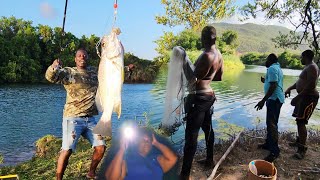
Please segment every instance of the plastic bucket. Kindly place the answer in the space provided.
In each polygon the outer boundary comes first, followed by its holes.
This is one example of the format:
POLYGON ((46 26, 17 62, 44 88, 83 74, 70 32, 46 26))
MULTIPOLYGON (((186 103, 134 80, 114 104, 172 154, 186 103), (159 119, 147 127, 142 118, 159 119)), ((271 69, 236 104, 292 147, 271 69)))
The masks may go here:
POLYGON ((271 163, 263 160, 255 160, 251 161, 248 166, 248 180, 276 180, 277 178, 277 170, 275 166, 271 163), (252 164, 253 161, 255 166, 256 166, 257 171, 257 174, 253 173, 252 167, 250 164, 252 164), (259 177, 260 175, 264 175, 264 177, 259 177))

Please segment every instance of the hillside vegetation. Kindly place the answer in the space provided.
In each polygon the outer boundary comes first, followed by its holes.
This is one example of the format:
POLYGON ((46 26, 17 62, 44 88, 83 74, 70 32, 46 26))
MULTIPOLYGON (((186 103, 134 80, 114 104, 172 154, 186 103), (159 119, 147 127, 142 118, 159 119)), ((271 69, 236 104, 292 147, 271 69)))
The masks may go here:
MULTIPOLYGON (((269 25, 260 25, 251 23, 241 24, 216 23, 212 24, 216 29, 219 37, 226 31, 230 30, 234 31, 238 33, 238 39, 239 45, 237 51, 241 53, 251 52, 270 53, 270 52, 277 53, 281 53, 286 49, 280 48, 276 48, 274 42, 272 42, 272 38, 274 38, 279 35, 279 31, 283 34, 289 33, 289 29, 281 26, 269 25)), ((307 46, 300 46, 298 50, 289 49, 294 53, 298 53, 302 50, 308 48, 307 46)))

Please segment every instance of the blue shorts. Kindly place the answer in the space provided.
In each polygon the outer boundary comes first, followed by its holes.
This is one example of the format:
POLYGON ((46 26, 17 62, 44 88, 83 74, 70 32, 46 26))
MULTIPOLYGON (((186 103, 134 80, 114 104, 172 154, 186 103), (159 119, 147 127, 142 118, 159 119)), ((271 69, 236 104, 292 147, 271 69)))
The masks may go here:
POLYGON ((96 125, 97 123, 94 117, 65 117, 63 118, 62 127, 62 150, 73 150, 71 151, 75 153, 76 145, 81 135, 85 138, 88 139, 92 146, 93 147, 104 145, 105 145, 105 142, 101 135, 95 134, 93 133, 93 129, 96 125))

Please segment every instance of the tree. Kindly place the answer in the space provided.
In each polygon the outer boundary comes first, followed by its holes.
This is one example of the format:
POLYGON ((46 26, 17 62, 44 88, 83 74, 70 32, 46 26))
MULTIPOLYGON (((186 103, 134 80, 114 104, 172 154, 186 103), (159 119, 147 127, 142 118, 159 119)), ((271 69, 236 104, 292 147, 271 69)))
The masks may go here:
POLYGON ((222 35, 221 40, 227 44, 228 45, 229 45, 234 49, 236 49, 238 46, 239 45, 238 40, 238 33, 234 31, 230 30, 225 31, 222 35))
POLYGON ((161 2, 165 7, 165 11, 166 9, 165 15, 160 16, 156 16, 156 20, 158 24, 168 25, 170 27, 178 25, 183 25, 194 30, 198 31, 202 29, 206 24, 210 23, 211 20, 218 19, 231 15, 234 11, 233 0, 161 0, 161 2))
POLYGON ((202 46, 200 39, 200 34, 195 32, 191 30, 184 30, 178 35, 177 40, 175 46, 180 45, 178 46, 182 46, 185 50, 199 50, 203 47, 202 46))
POLYGON ((255 0, 253 4, 249 3, 241 9, 242 14, 247 18, 252 17, 256 18, 258 12, 264 12, 267 19, 277 19, 281 22, 289 22, 295 29, 288 34, 281 34, 277 37, 272 40, 277 44, 278 47, 286 48, 290 47, 297 48, 299 44, 308 43, 310 47, 314 50, 317 58, 319 58, 320 50, 319 44, 320 42, 320 7, 319 0, 288 0, 284 1, 276 0, 271 1, 269 0, 255 0))

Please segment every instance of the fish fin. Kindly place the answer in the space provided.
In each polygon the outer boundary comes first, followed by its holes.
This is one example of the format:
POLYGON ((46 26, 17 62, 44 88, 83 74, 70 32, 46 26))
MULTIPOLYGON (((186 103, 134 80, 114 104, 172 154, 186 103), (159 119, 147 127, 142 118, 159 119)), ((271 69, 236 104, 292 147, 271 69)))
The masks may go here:
POLYGON ((103 107, 100 94, 99 92, 99 88, 98 88, 95 99, 95 103, 99 111, 99 112, 103 112, 103 107))
POLYGON ((120 118, 121 114, 122 107, 121 100, 119 103, 115 104, 114 108, 114 112, 116 112, 118 116, 118 120, 120 118))
POLYGON ((111 120, 107 121, 100 120, 97 124, 93 129, 93 133, 98 134, 102 136, 111 136, 112 134, 112 127, 111 120))

